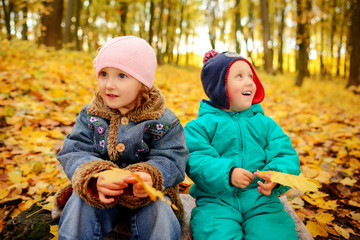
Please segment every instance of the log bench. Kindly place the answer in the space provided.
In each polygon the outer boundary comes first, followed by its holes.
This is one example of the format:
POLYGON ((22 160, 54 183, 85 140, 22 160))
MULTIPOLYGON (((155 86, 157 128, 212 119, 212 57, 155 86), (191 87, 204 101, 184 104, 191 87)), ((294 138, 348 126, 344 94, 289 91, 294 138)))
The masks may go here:
MULTIPOLYGON (((0 239, 7 240, 18 240, 22 239, 31 240, 40 240, 38 239, 46 240, 54 238, 50 231, 50 226, 58 224, 58 221, 52 220, 50 211, 41 208, 40 204, 35 204, 30 208, 23 212, 11 220, 7 222, 0 234, 0 239)), ((195 199, 187 194, 181 194, 181 198, 184 205, 185 212, 185 216, 181 223, 181 240, 191 240, 192 238, 190 230, 190 221, 191 211, 195 206, 195 199)), ((292 208, 287 200, 287 196, 281 196, 280 199, 284 206, 285 211, 292 217, 295 223, 298 236, 300 240, 313 240, 313 238, 301 220, 292 208)), ((128 224, 120 223, 115 226, 113 231, 103 238, 109 240, 129 239, 131 235, 130 231, 130 227, 128 224)))

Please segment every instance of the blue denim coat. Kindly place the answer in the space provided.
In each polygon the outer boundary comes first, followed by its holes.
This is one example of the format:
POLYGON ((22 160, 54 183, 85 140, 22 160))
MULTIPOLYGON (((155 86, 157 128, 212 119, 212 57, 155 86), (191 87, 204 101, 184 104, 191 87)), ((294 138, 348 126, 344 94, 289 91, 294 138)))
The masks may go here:
MULTIPOLYGON (((188 151, 186 147, 184 130, 178 119, 166 106, 161 91, 154 87, 151 92, 149 101, 137 108, 124 115, 117 110, 108 108, 98 92, 91 102, 83 108, 77 118, 76 123, 71 133, 65 137, 63 147, 57 157, 60 162, 74 189, 86 202, 93 206, 101 208, 113 207, 100 202, 97 197, 89 193, 89 184, 92 177, 95 173, 110 169, 114 167, 124 168, 133 171, 142 171, 150 174, 154 183, 154 187, 165 192, 176 204, 178 197, 177 185, 185 179, 185 168, 188 157, 188 151)), ((137 198, 132 195, 121 194, 118 203, 131 208, 141 207, 149 203, 149 199, 137 198)))

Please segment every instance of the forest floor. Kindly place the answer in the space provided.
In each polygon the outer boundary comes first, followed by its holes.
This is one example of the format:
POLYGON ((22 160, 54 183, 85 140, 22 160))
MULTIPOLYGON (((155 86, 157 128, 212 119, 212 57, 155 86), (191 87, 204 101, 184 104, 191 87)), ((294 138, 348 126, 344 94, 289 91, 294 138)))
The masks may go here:
MULTIPOLYGON (((0 227, 0 231, 6 222, 28 208, 38 200, 47 199, 51 204, 52 198, 50 194, 69 183, 56 158, 56 153, 61 149, 63 139, 71 130, 77 114, 83 106, 89 102, 96 90, 96 77, 91 63, 95 53, 91 53, 61 50, 57 51, 37 46, 29 42, 0 40, 0 227)), ((271 117, 280 124, 285 132, 289 135, 300 158, 302 175, 320 182, 322 186, 318 192, 305 193, 295 190, 288 191, 288 199, 315 239, 360 239, 360 118, 359 89, 345 89, 346 80, 333 77, 332 79, 306 78, 304 84, 301 88, 294 86, 295 74, 269 75, 259 71, 259 76, 265 88, 266 96, 262 104, 266 115, 271 117)), ((180 119, 183 126, 197 116, 199 103, 205 97, 201 85, 199 68, 164 65, 158 68, 155 83, 165 95, 167 105, 180 119)), ((191 184, 191 180, 187 179, 182 185, 185 193, 191 184)))

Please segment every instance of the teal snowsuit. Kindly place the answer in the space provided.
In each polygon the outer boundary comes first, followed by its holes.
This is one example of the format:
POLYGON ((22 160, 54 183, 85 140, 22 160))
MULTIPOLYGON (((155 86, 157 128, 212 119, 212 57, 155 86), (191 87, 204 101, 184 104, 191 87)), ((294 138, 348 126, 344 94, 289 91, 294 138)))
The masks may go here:
POLYGON ((247 188, 243 189, 232 186, 229 178, 230 170, 234 167, 243 168, 253 173, 257 170, 263 171, 270 170, 299 175, 300 171, 299 159, 289 138, 275 121, 265 115, 260 104, 254 104, 247 110, 240 112, 227 112, 213 106, 204 100, 200 105, 198 118, 188 123, 185 128, 186 140, 190 155, 187 165, 186 172, 194 182, 189 192, 196 200, 196 207, 192 210, 191 224, 192 232, 195 240, 210 239, 254 239, 258 240, 269 239, 283 240, 298 239, 295 229, 295 224, 291 217, 284 211, 284 207, 277 196, 287 191, 290 188, 280 185, 274 188, 270 196, 261 195, 257 189, 259 177, 254 179, 247 188))

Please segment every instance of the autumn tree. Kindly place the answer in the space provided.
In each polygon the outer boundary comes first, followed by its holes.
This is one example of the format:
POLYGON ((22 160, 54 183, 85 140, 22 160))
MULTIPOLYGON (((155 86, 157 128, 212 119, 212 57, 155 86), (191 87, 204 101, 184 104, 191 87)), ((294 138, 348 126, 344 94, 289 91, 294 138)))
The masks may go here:
POLYGON ((52 1, 46 1, 43 3, 45 8, 47 11, 42 17, 42 40, 41 42, 47 46, 56 47, 57 49, 61 48, 62 44, 62 34, 61 25, 63 13, 64 0, 54 0, 52 1))
POLYGON ((264 67, 266 72, 268 73, 272 73, 273 71, 273 57, 272 42, 270 36, 270 29, 269 14, 269 10, 268 1, 264 0, 261 0, 261 18, 263 27, 262 32, 263 30, 263 38, 264 58, 264 63, 265 63, 264 67))
POLYGON ((310 39, 309 26, 311 15, 311 0, 297 0, 297 31, 296 36, 297 44, 299 48, 298 53, 297 62, 296 62, 298 74, 297 75, 295 84, 300 87, 302 86, 304 78, 308 73, 308 57, 309 59, 308 51, 309 43, 310 39))
POLYGON ((284 38, 283 40, 284 35, 285 21, 285 16, 286 2, 285 0, 281 0, 277 2, 278 5, 277 12, 280 18, 279 30, 277 31, 279 32, 278 37, 280 44, 278 54, 278 70, 281 72, 279 73, 283 73, 283 56, 284 38))
POLYGON ((351 51, 350 56, 350 72, 349 79, 347 85, 347 87, 352 86, 359 86, 360 84, 360 69, 359 71, 360 65, 360 37, 359 39, 360 33, 360 0, 353 0, 351 3, 353 11, 352 12, 352 21, 351 29, 349 33, 351 51))
POLYGON ((217 38, 216 34, 217 26, 218 23, 216 13, 217 15, 217 7, 218 5, 217 0, 207 0, 206 7, 206 11, 205 16, 209 31, 209 38, 212 49, 216 49, 216 38, 217 38))

